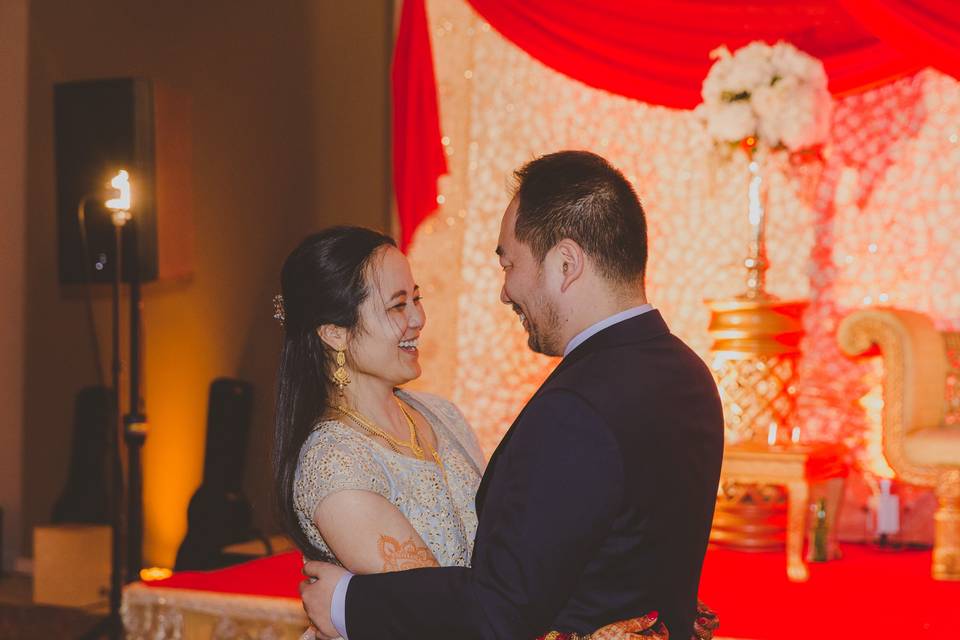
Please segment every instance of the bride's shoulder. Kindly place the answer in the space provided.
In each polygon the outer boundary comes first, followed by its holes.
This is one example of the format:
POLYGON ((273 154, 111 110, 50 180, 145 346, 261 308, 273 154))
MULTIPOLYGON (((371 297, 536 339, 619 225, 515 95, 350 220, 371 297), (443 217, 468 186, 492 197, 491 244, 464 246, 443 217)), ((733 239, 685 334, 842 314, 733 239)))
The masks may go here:
POLYGON ((381 454, 373 441, 357 431, 348 427, 337 420, 325 420, 318 422, 301 447, 298 465, 298 474, 315 478, 326 482, 334 478, 360 476, 379 478, 382 474, 381 454))
POLYGON ((362 452, 367 453, 366 440, 362 435, 355 430, 348 427, 337 419, 325 418, 316 423, 301 448, 301 456, 324 457, 332 455, 356 454, 362 452))

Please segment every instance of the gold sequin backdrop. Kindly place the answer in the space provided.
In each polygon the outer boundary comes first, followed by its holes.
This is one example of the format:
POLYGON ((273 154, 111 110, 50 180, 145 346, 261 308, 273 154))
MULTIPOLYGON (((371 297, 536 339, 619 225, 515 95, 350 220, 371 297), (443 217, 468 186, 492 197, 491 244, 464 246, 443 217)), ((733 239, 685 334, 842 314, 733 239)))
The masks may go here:
MULTIPOLYGON (((709 345, 705 299, 737 294, 743 289, 742 261, 747 246, 746 169, 741 158, 726 160, 716 155, 692 112, 652 106, 591 88, 543 66, 497 33, 462 0, 429 0, 427 7, 436 66, 443 135, 451 173, 441 181, 441 206, 417 233, 411 251, 414 273, 424 290, 428 321, 421 348, 425 374, 417 386, 447 396, 459 405, 479 434, 488 455, 554 363, 527 350, 524 334, 514 314, 498 300, 502 275, 494 254, 500 217, 507 203, 511 171, 537 155, 567 148, 590 149, 610 159, 635 185, 648 213, 650 252, 647 288, 650 301, 661 310, 672 329, 706 359, 709 345)), ((890 305, 927 312, 944 328, 960 328, 960 83, 929 69, 874 90, 836 99, 831 141, 824 163, 794 166, 782 161, 772 173, 768 206, 769 290, 783 298, 809 298, 798 404, 799 417, 804 439, 844 440, 862 452, 877 435, 859 403, 871 371, 842 357, 833 338, 839 319, 850 310, 868 305, 890 305)))

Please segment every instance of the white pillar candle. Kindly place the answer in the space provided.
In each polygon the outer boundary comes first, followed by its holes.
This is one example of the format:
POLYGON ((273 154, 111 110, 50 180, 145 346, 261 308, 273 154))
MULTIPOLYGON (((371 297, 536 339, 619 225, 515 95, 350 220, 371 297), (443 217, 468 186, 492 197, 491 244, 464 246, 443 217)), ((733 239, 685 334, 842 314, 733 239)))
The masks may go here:
POLYGON ((890 493, 891 485, 891 480, 883 477, 880 481, 880 494, 877 501, 877 535, 881 535, 886 534, 890 535, 898 533, 900 528, 899 517, 899 497, 890 493))

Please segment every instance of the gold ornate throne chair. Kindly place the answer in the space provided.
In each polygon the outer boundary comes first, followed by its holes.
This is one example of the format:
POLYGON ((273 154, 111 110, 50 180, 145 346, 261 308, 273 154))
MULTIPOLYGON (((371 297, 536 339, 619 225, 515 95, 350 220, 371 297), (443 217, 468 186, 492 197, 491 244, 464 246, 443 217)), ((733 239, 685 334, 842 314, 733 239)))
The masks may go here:
POLYGON ((868 354, 877 347, 884 364, 882 426, 883 451, 888 464, 904 482, 934 488, 939 502, 935 518, 935 533, 932 574, 938 580, 960 580, 960 332, 938 332, 929 317, 920 313, 889 308, 877 308, 853 312, 843 320, 837 333, 841 350, 852 356, 868 354))

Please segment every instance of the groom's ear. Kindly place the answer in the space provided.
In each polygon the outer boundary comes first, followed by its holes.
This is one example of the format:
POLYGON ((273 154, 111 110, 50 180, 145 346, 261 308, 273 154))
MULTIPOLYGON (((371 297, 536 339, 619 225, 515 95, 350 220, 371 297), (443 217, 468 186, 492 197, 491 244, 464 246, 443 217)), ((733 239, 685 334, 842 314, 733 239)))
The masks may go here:
POLYGON ((326 324, 318 326, 316 330, 321 340, 329 347, 337 351, 345 350, 347 341, 347 332, 346 328, 331 324, 326 324))
POLYGON ((561 292, 565 292, 574 282, 580 278, 583 273, 585 265, 585 255, 583 249, 574 240, 564 238, 554 248, 559 265, 561 282, 560 287, 561 292))

